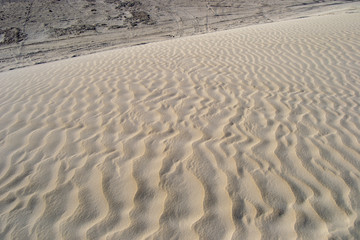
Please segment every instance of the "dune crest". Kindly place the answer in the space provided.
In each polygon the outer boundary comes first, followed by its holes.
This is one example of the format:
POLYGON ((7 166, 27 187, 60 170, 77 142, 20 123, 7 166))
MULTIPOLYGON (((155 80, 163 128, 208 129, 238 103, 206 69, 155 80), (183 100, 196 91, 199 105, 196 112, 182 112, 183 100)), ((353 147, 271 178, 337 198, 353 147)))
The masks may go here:
POLYGON ((360 55, 360 12, 354 8, 341 13, 261 25, 121 49, 0 73, 0 239, 255 239, 300 239, 360 238, 360 55))

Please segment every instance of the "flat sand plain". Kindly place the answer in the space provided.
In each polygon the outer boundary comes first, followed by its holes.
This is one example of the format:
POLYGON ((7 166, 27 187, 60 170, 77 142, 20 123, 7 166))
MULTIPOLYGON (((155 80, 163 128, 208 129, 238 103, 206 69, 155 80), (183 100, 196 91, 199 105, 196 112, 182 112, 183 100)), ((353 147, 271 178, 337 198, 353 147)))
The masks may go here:
POLYGON ((344 11, 301 19, 265 24, 109 51, 0 73, 0 239, 283 239, 360 239, 360 10, 355 7, 344 11))

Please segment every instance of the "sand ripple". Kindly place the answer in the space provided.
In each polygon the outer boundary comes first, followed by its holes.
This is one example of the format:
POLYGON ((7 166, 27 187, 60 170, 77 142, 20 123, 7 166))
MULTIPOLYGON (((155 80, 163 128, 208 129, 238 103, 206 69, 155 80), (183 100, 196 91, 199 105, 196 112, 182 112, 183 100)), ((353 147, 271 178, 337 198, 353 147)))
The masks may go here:
POLYGON ((360 239, 360 30, 359 13, 341 13, 331 15, 256 26, 112 51, 0 73, 0 239, 6 239, 286 239, 360 239))

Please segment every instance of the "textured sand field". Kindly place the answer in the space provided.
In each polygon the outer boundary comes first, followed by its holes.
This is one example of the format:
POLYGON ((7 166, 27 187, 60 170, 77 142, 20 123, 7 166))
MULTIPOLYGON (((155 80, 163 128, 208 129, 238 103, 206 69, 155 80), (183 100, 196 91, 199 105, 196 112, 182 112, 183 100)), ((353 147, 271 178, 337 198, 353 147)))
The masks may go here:
POLYGON ((0 239, 255 239, 360 239, 360 12, 355 9, 346 12, 283 22, 267 24, 111 51, 0 73, 0 239))

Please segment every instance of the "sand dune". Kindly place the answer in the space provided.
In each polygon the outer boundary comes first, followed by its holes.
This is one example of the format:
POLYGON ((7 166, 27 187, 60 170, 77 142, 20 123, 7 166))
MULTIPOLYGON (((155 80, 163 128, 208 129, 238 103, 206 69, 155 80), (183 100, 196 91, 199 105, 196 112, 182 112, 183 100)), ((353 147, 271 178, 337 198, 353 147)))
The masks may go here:
POLYGON ((358 9, 350 9, 345 12, 283 22, 267 24, 116 50, 0 73, 0 239, 330 239, 360 239, 360 39, 360 14, 358 9))
POLYGON ((168 0, 68 0, 64 1, 46 0, 0 0, 0 72, 22 67, 39 64, 112 49, 132 46, 182 37, 247 26, 262 23, 274 22, 283 19, 304 17, 319 12, 348 8, 351 3, 358 0, 279 0, 249 0, 245 1, 223 0, 168 0))

